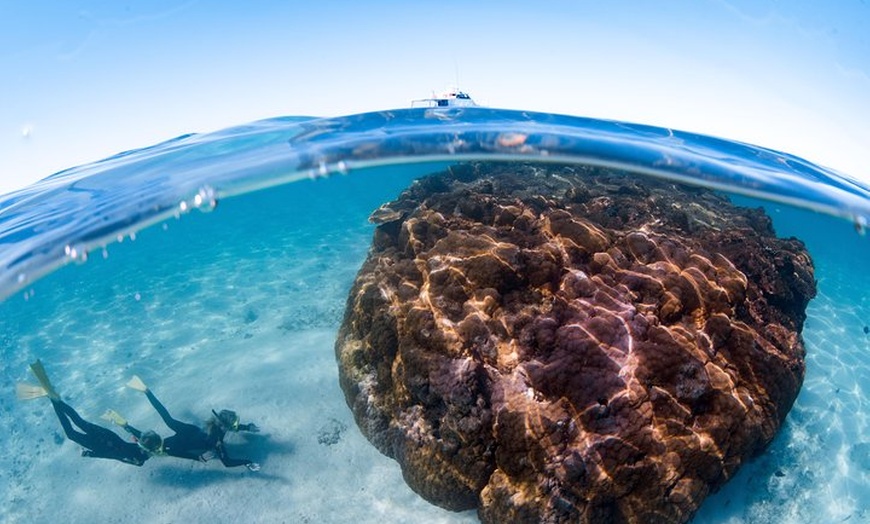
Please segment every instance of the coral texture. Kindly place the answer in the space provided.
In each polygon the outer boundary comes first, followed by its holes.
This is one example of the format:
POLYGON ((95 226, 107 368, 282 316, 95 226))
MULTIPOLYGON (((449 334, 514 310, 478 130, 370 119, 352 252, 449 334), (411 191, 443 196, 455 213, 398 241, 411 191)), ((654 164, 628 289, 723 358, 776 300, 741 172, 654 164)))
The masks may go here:
POLYGON ((816 294, 812 262, 800 240, 777 238, 763 210, 737 207, 715 192, 600 168, 484 163, 465 165, 420 180, 371 216, 378 225, 370 252, 352 288, 336 346, 342 388, 362 432, 382 452, 398 461, 408 484, 430 502, 455 510, 477 508, 482 522, 686 522, 707 496, 732 477, 742 463, 765 448, 781 425, 803 382, 805 353, 801 333, 808 301, 816 294))

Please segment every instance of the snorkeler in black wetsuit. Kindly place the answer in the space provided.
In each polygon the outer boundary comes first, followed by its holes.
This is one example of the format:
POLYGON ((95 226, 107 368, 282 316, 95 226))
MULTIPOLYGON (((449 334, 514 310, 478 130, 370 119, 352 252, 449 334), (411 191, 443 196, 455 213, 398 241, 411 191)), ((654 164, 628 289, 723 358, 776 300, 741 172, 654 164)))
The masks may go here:
MULTIPOLYGON (((173 418, 168 411, 139 377, 135 376, 127 385, 131 388, 144 392, 151 404, 169 428, 173 430, 175 434, 165 439, 163 445, 163 452, 167 455, 204 462, 217 455, 225 467, 245 466, 252 471, 259 471, 260 465, 248 459, 238 459, 229 457, 223 443, 223 439, 228 431, 239 431, 258 432, 259 428, 254 424, 240 424, 236 413, 228 410, 222 410, 219 414, 213 411, 214 417, 207 422, 205 430, 195 425, 179 421, 173 418)), ((129 431, 127 423, 121 426, 129 431)))
POLYGON ((82 456, 117 460, 133 465, 140 466, 159 450, 159 444, 153 444, 153 432, 142 433, 132 428, 136 432, 131 431, 137 438, 137 442, 128 442, 110 430, 83 420, 73 408, 61 400, 51 399, 52 403, 67 437, 83 447, 82 456), (72 423, 83 431, 79 433, 73 428, 72 423), (148 444, 153 445, 153 449, 149 452, 148 444))
POLYGON ((31 369, 42 386, 31 386, 20 384, 18 388, 19 398, 26 399, 48 396, 52 404, 67 438, 83 447, 82 456, 117 460, 140 467, 152 456, 160 453, 162 439, 153 431, 144 432, 131 428, 131 432, 136 438, 138 442, 128 442, 112 431, 103 427, 84 420, 70 405, 62 401, 52 386, 41 362, 38 360, 31 365, 31 369))

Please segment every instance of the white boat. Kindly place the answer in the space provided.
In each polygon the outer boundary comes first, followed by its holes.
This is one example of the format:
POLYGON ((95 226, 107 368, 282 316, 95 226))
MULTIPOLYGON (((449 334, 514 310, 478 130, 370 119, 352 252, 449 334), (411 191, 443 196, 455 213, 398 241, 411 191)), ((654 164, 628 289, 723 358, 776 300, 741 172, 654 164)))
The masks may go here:
POLYGON ((453 87, 438 95, 433 94, 432 98, 412 100, 411 105, 412 108, 459 107, 472 107, 477 105, 468 94, 454 87, 453 87))

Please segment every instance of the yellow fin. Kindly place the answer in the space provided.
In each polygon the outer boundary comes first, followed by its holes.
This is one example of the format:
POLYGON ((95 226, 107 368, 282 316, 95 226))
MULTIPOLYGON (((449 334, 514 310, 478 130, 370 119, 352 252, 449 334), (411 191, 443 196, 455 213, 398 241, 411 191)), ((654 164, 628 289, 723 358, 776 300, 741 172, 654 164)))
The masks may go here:
POLYGON ((16 395, 19 400, 29 400, 48 396, 48 392, 42 387, 37 385, 22 383, 18 383, 16 386, 16 395))
POLYGON ((31 370, 48 396, 54 400, 59 400, 60 397, 54 389, 40 360, 38 359, 30 365, 31 370))
POLYGON ((148 388, 138 375, 134 375, 126 385, 129 388, 143 392, 146 392, 148 388))
POLYGON ((109 421, 119 426, 125 426, 127 422, 121 415, 112 409, 109 409, 100 417, 104 420, 109 421))

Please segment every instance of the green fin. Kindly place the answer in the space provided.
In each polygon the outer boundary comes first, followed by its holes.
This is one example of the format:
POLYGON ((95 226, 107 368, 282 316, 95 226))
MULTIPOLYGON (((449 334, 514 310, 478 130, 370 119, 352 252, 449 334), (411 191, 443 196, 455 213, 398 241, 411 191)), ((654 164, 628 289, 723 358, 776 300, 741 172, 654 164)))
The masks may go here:
POLYGON ((142 392, 146 392, 148 388, 138 375, 134 375, 126 385, 128 387, 142 392))
POLYGON ((31 370, 50 399, 55 400, 61 399, 54 389, 40 360, 38 359, 30 365, 31 370))
POLYGON ((121 415, 112 409, 109 409, 100 417, 104 420, 109 421, 119 426, 124 426, 128 423, 121 415))
POLYGON ((41 386, 23 383, 18 383, 16 386, 16 395, 19 400, 29 400, 48 396, 48 392, 41 386))

